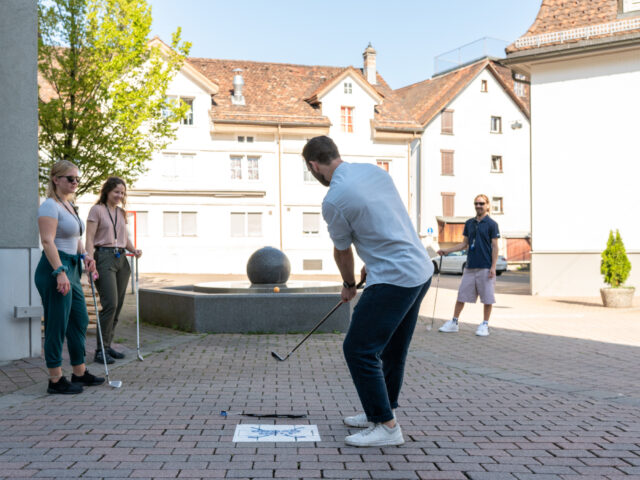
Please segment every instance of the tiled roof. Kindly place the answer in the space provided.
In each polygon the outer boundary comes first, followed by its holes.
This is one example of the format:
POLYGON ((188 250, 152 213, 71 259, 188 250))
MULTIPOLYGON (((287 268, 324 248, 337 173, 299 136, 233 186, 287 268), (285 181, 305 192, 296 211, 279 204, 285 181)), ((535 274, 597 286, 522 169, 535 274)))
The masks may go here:
POLYGON ((511 70, 491 60, 486 58, 476 62, 430 79, 395 90, 396 96, 400 98, 405 106, 419 123, 424 127, 440 112, 483 70, 487 68, 493 72, 494 76, 525 114, 529 117, 529 102, 528 97, 521 98, 515 94, 511 70))
MULTIPOLYGON (((214 122, 227 123, 249 123, 295 125, 330 126, 330 122, 319 107, 307 101, 319 92, 334 79, 346 70, 351 70, 353 74, 362 75, 360 71, 351 67, 312 66, 248 61, 198 58, 188 58, 189 63, 204 74, 207 78, 219 86, 219 92, 212 97, 211 115, 214 122), (246 105, 234 105, 231 100, 233 89, 233 69, 242 68, 241 74, 244 80, 243 93, 246 105)), ((384 98, 375 117, 374 126, 378 129, 392 125, 396 128, 419 128, 382 78, 378 76, 379 84, 372 87, 384 98)))
POLYGON ((511 53, 541 47, 577 42, 581 40, 610 37, 616 37, 640 31, 640 16, 619 15, 619 0, 543 0, 536 19, 527 32, 506 49, 507 53, 511 53))

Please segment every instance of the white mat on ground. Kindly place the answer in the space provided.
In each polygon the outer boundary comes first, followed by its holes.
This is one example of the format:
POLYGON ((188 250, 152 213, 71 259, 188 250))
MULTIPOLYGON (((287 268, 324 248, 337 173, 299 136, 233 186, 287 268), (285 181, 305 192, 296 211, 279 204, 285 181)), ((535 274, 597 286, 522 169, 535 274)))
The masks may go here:
POLYGON ((248 424, 237 424, 232 442, 319 442, 321 439, 316 425, 270 425, 248 424))

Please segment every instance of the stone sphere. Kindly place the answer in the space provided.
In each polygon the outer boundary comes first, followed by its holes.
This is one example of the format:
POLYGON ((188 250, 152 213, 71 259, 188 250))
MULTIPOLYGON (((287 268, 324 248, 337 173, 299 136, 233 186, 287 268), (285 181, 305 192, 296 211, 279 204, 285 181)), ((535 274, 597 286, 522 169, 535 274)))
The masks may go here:
POLYGON ((252 254, 247 263, 247 275, 252 284, 282 284, 286 283, 289 277, 291 269, 290 262, 286 255, 278 249, 271 247, 263 247, 252 254))

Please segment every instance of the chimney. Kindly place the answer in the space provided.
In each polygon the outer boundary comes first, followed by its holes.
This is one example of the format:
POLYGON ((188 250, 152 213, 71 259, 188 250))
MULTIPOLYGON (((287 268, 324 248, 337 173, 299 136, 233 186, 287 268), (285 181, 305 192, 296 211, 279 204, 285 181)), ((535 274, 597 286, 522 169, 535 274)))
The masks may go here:
POLYGON ((364 64, 364 75, 368 82, 373 85, 377 84, 376 75, 376 51, 372 46, 370 41, 368 45, 363 54, 364 64))
POLYGON ((244 97, 242 93, 242 89, 244 85, 244 81, 241 74, 242 70, 241 68, 237 68, 233 70, 235 74, 233 78, 233 95, 231 96, 232 104, 235 105, 245 105, 245 101, 244 97))

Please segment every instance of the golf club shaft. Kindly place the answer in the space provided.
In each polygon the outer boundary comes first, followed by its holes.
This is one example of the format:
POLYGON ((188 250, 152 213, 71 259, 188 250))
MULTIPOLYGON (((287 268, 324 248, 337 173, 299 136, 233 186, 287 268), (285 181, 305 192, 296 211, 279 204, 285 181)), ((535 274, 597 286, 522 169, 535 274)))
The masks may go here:
POLYGON ((324 318, 318 322, 308 334, 289 352, 285 358, 286 359, 298 349, 309 337, 311 335, 345 302, 341 299, 340 302, 334 306, 328 314, 326 314, 324 318))
POLYGON ((137 343, 137 353, 139 358, 141 358, 140 351, 140 328, 139 299, 139 274, 138 261, 138 257, 135 257, 135 284, 136 306, 136 321, 137 343))
POLYGON ((90 272, 89 274, 88 274, 91 287, 94 305, 96 316, 96 321, 99 337, 102 354, 107 381, 109 384, 109 376, 107 363, 102 334, 98 308, 96 299, 94 282, 90 272))
POLYGON ((437 302, 437 296, 439 288, 439 282, 441 273, 442 263, 442 257, 441 255, 440 259, 438 271, 438 275, 437 279, 435 296, 434 301, 434 306, 432 316, 431 326, 430 326, 429 330, 432 330, 435 318, 435 314, 437 302))

